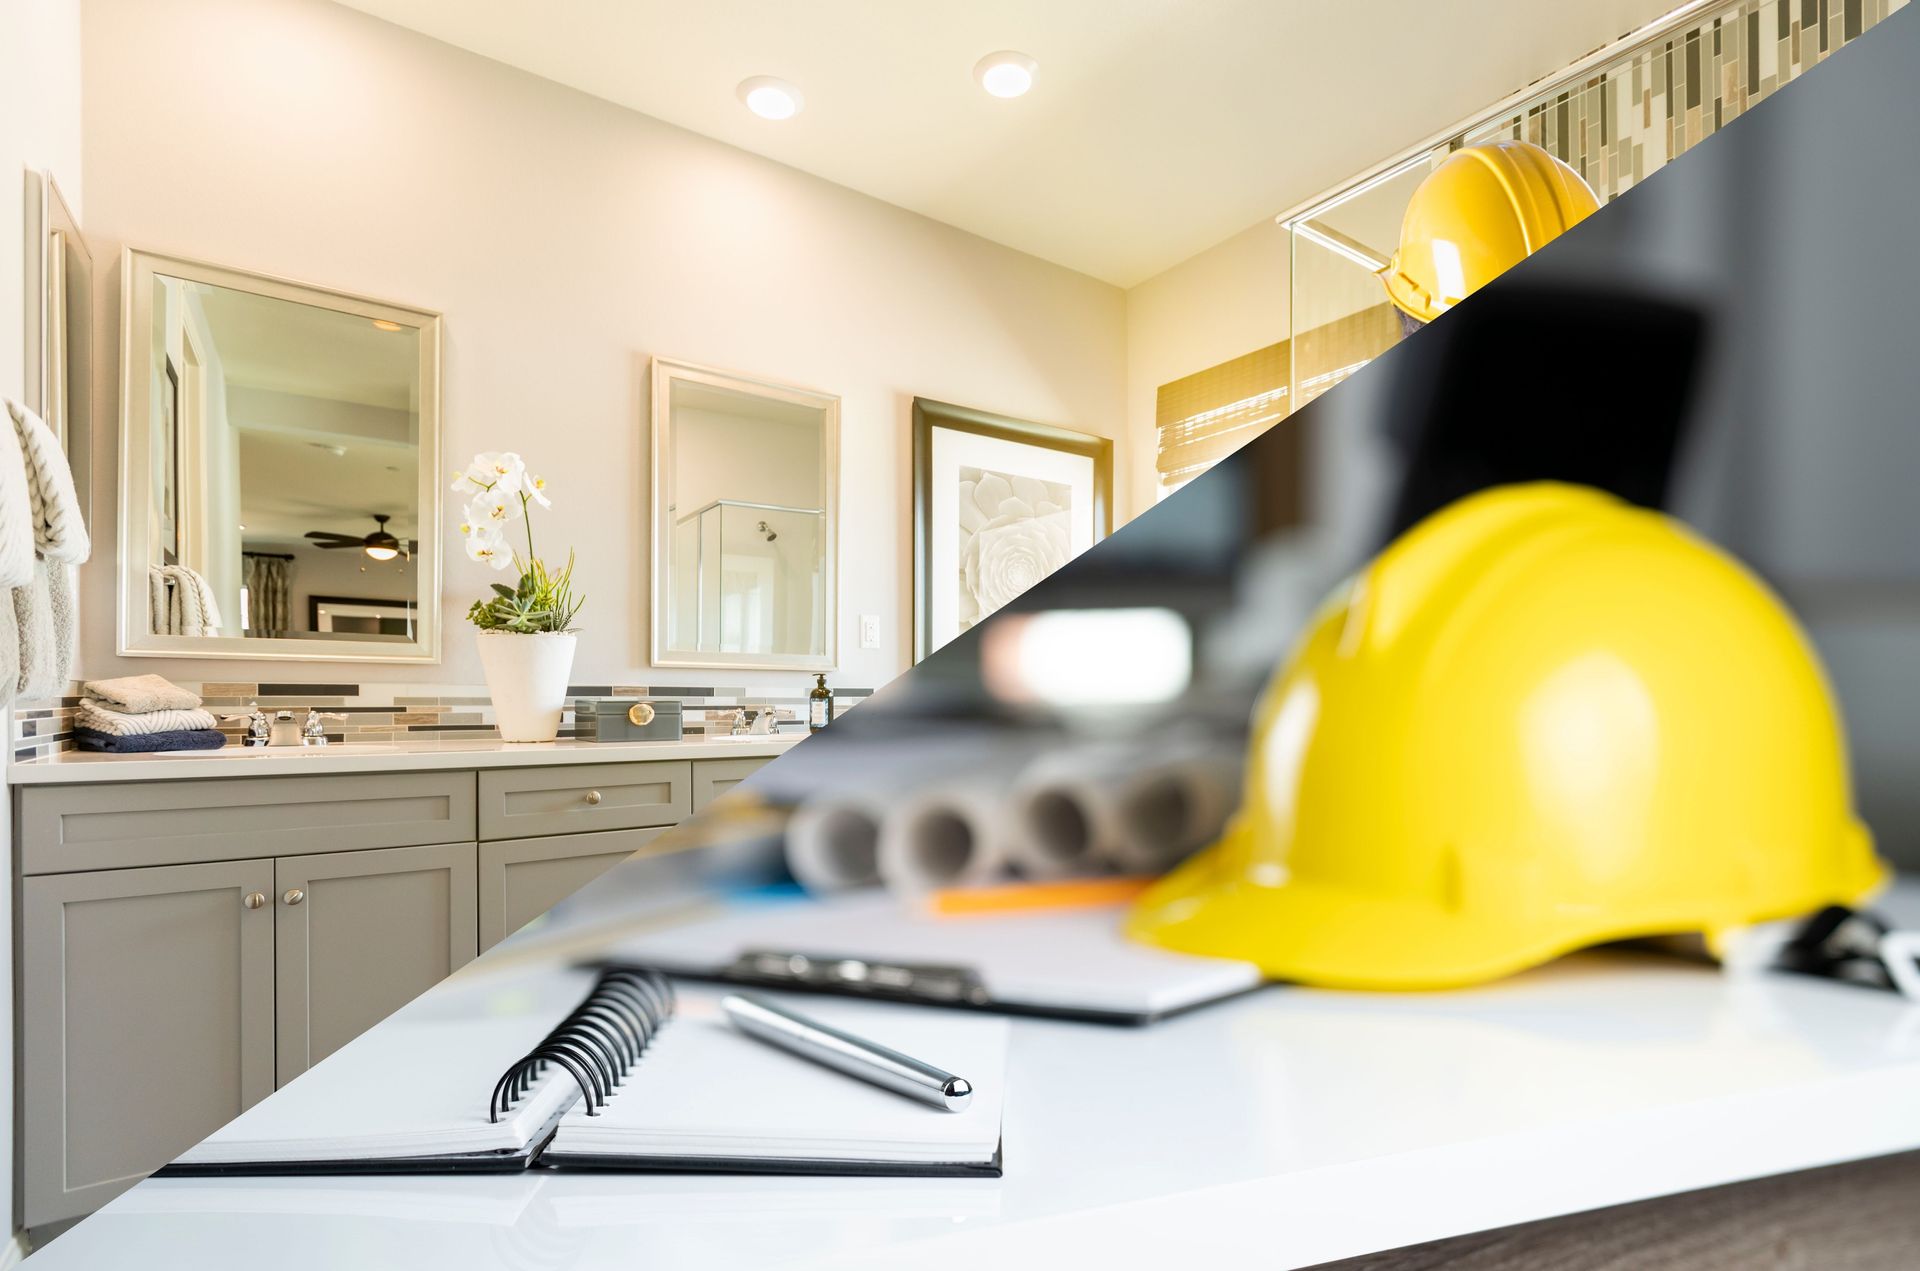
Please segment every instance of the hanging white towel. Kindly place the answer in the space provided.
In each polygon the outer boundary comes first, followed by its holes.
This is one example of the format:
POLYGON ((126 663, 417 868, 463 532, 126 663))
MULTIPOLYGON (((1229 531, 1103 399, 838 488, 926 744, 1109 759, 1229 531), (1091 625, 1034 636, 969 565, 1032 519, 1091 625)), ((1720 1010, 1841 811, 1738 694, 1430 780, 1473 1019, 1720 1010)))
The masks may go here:
POLYGON ((10 702, 15 694, 21 670, 19 634, 11 592, 2 592, 0 596, 0 707, 10 702))
POLYGON ((163 572, 172 592, 170 611, 175 617, 173 634, 196 636, 218 635, 222 621, 220 611, 210 586, 202 575, 188 566, 166 566, 163 572))
POLYGON ((19 699, 26 700, 58 696, 63 685, 57 679, 59 633, 56 629, 48 570, 51 563, 41 558, 35 562, 33 582, 13 590, 12 599, 18 639, 18 671, 15 683, 19 699))
POLYGON ((35 549, 47 559, 78 564, 89 559, 90 542, 66 453, 57 436, 34 412, 9 398, 4 404, 12 420, 23 462, 35 549))
MULTIPOLYGON (((31 498, 23 452, 17 429, 12 426, 0 427, 0 588, 20 587, 32 583, 35 545, 31 498)), ((16 406, 9 398, 2 401, 10 419, 16 406)))
POLYGON ((175 633, 169 586, 161 566, 149 566, 147 571, 149 595, 150 629, 154 635, 169 635, 175 633))
MULTIPOLYGON (((0 499, 14 500, 0 510, 0 541, 14 537, 19 526, 18 507, 27 510, 26 531, 32 560, 26 580, 13 584, 12 603, 17 661, 10 683, 24 699, 52 698, 66 690, 78 628, 73 567, 89 558, 90 543, 68 462, 58 438, 34 412, 10 398, 3 403, 12 427, 0 427, 0 470, 19 465, 22 502, 14 499, 11 470, 0 474, 0 499)), ((0 542, 0 569, 12 544, 0 542)))

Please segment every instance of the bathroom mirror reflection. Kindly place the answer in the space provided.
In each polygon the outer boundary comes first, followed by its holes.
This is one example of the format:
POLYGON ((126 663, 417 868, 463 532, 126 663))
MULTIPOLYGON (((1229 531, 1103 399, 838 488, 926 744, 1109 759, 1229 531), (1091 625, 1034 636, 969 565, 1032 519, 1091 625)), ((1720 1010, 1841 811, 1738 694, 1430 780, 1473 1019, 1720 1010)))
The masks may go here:
POLYGON ((437 659, 438 562, 432 539, 439 512, 439 317, 428 312, 204 264, 130 251, 126 264, 123 357, 121 646, 123 653, 405 661, 437 659))
POLYGON ((733 668, 828 669, 835 664, 836 593, 835 558, 838 397, 820 392, 657 358, 652 365, 654 509, 653 663, 657 666, 733 668))

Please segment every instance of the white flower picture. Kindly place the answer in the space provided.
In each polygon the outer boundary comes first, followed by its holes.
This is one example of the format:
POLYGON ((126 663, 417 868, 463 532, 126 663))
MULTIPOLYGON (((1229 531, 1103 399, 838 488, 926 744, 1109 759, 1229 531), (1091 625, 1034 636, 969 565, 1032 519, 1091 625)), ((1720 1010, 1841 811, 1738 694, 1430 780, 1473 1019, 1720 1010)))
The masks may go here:
POLYGON ((1111 485, 1111 442, 1104 438, 924 399, 915 399, 915 647, 917 660, 972 628, 1092 546, 1108 532, 1111 485))
POLYGON ((1073 554, 1070 521, 1073 488, 1068 484, 965 466, 959 468, 959 564, 958 631, 965 631, 1067 562, 1073 554))

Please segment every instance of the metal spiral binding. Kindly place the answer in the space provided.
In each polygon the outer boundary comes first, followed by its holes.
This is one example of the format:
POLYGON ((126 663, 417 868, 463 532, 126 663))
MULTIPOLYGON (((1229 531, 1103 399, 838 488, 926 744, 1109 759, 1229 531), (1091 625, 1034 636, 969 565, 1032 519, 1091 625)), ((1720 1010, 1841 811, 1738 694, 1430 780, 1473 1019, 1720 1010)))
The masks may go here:
POLYGON ((602 970, 590 994, 536 1048, 512 1065, 496 1084, 489 1103, 489 1120, 496 1123, 556 1065, 568 1073, 579 1087, 587 1115, 598 1115, 664 1024, 672 1017, 677 1000, 668 979, 653 970, 612 967, 602 970))

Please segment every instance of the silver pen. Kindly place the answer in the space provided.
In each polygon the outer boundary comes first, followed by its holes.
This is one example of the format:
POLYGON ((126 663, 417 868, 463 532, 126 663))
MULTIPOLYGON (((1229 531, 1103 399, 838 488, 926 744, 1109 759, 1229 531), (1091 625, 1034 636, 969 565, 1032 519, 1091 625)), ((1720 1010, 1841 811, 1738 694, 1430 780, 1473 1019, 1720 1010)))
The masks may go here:
POLYGON ((971 1103, 972 1085, 965 1079, 881 1045, 746 995, 728 994, 720 1004, 733 1025, 746 1034, 814 1062, 950 1112, 961 1112, 971 1103))

